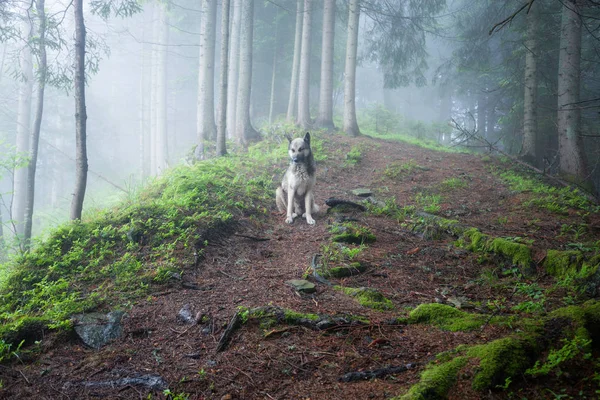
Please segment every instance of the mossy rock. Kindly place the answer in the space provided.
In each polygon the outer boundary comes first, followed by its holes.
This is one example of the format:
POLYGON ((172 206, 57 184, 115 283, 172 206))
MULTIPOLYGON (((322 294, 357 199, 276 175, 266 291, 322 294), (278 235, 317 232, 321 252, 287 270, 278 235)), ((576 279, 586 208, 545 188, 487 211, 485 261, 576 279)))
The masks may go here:
POLYGON ((354 262, 348 265, 323 269, 319 270, 319 274, 326 278, 341 278, 346 277, 353 276, 357 275, 366 271, 366 266, 365 266, 358 262, 354 262))
POLYGON ((376 242, 376 237, 369 228, 350 222, 345 222, 345 223, 333 225, 330 230, 333 234, 332 239, 333 242, 353 244, 366 244, 376 242))
POLYGON ((550 249, 547 253, 543 265, 547 273, 557 278, 565 277, 576 273, 580 268, 583 262, 583 255, 579 250, 560 251, 550 249))
POLYGON ((417 212, 411 221, 406 223, 406 226, 413 232, 422 234, 425 239, 430 240, 438 240, 447 235, 458 237, 465 231, 465 228, 459 224, 457 220, 448 219, 427 213, 423 212, 417 212))
POLYGON ((465 366, 468 361, 468 357, 456 357, 451 360, 438 364, 432 363, 426 370, 422 372, 420 381, 411 387, 407 393, 399 397, 396 397, 392 400, 430 400, 445 399, 449 391, 456 382, 459 371, 465 366))
MULTIPOLYGON (((411 323, 428 323, 436 326, 442 329, 452 331, 469 331, 479 328, 490 318, 484 315, 467 313, 448 305, 433 303, 429 304, 422 304, 410 312, 409 317, 406 322, 411 323)), ((495 322, 497 318, 490 321, 495 322)))
POLYGON ((362 306, 382 311, 394 309, 394 306, 392 302, 375 289, 362 287, 360 288, 352 288, 339 286, 335 286, 335 289, 355 298, 362 306))

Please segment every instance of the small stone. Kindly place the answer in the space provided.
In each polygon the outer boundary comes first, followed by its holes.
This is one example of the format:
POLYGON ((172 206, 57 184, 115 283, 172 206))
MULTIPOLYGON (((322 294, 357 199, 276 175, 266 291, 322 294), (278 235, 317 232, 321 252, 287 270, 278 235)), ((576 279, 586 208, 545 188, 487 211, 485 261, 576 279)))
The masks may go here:
POLYGON ((226 394, 222 396, 221 399, 222 400, 230 400, 232 399, 232 395, 230 394, 226 394))
POLYGON ((192 312, 189 304, 185 304, 179 311, 176 317, 177 321, 181 323, 188 324, 194 324, 198 322, 192 313, 192 312))
POLYGON ((368 197, 372 195, 373 194, 371 190, 366 188, 358 188, 352 190, 352 194, 353 194, 360 197, 368 197))
POLYGON ((307 294, 316 292, 316 289, 314 284, 306 280, 300 279, 293 279, 295 280, 290 280, 286 282, 287 284, 291 286, 297 291, 301 293, 307 293, 307 294))

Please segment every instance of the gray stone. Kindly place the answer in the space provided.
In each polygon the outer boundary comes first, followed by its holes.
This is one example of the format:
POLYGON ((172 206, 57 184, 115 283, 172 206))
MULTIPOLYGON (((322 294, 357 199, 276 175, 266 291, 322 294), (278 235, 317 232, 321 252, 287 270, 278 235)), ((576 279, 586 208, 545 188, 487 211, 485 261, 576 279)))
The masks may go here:
POLYGON ((197 323, 197 321, 191 310, 191 308, 189 304, 185 304, 179 311, 176 318, 178 322, 185 324, 193 324, 197 323))
POLYGON ((360 197, 368 197, 372 195, 373 194, 371 190, 366 188, 358 188, 352 190, 352 194, 353 194, 360 197))
POLYGON ((297 291, 301 293, 307 293, 307 294, 316 292, 316 289, 314 284, 306 280, 300 279, 293 279, 295 280, 290 280, 286 282, 288 284, 294 288, 297 291))
POLYGON ((114 311, 107 314, 96 313, 80 314, 74 316, 75 320, 75 331, 84 344, 95 349, 99 349, 109 342, 121 336, 123 332, 121 322, 122 318, 125 313, 122 311, 114 311))

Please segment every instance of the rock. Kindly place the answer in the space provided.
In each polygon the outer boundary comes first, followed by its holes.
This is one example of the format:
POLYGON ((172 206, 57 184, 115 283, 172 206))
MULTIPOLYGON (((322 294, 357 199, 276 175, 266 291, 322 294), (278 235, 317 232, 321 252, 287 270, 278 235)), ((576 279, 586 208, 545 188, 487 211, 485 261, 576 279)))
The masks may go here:
POLYGON ((121 320, 125 313, 122 311, 114 311, 107 314, 96 313, 80 314, 74 315, 75 321, 75 331, 84 344, 95 349, 99 349, 109 342, 121 336, 123 331, 121 320))
POLYGON ((286 282, 287 284, 291 286, 297 291, 301 293, 305 293, 308 294, 316 292, 316 289, 314 284, 306 280, 300 279, 293 279, 295 280, 290 280, 286 282))
POLYGON ((368 197, 372 195, 373 194, 371 190, 366 188, 356 188, 358 189, 354 189, 350 192, 355 195, 361 197, 368 197))
POLYGON ((88 381, 66 382, 62 389, 70 389, 74 387, 80 387, 98 389, 107 389, 124 388, 128 386, 139 386, 151 390, 161 391, 167 389, 168 385, 162 377, 158 375, 141 375, 133 377, 126 377, 112 380, 100 381, 88 381))
POLYGON ((189 304, 185 304, 179 311, 176 317, 176 319, 179 323, 188 324, 193 324, 197 323, 197 321, 191 310, 191 308, 189 304))

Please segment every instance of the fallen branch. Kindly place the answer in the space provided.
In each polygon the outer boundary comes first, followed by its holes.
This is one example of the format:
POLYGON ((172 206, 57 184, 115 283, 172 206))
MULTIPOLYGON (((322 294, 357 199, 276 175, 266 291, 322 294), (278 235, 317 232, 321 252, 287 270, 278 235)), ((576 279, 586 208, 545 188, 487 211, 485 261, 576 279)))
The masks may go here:
POLYGON ((216 352, 220 352, 224 350, 228 345, 234 332, 240 327, 242 323, 242 319, 240 315, 240 312, 236 312, 233 316, 224 332, 223 333, 218 343, 216 348, 216 352))
POLYGON ((367 380, 377 378, 381 378, 391 374, 401 373, 414 368, 417 365, 413 364, 404 365, 393 367, 382 368, 370 371, 349 372, 340 377, 338 381, 345 382, 350 382, 363 380, 367 380))
POLYGON ((361 211, 365 211, 367 210, 365 206, 351 201, 340 199, 332 198, 328 198, 330 199, 325 200, 325 204, 330 207, 334 207, 342 205, 349 206, 355 208, 356 208, 361 211))

